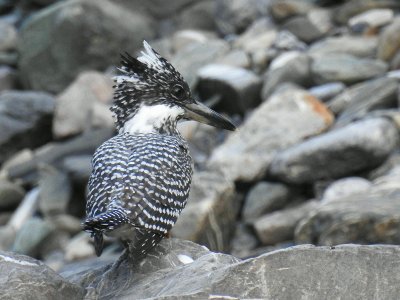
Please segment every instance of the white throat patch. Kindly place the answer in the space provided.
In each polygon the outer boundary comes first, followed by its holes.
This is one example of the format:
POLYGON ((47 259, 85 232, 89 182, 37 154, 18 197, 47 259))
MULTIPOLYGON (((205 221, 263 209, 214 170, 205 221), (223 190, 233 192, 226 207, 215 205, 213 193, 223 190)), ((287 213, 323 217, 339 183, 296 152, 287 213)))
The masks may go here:
POLYGON ((166 105, 160 104, 158 105, 150 106, 142 105, 137 112, 133 117, 126 121, 121 131, 124 133, 134 134, 145 133, 154 133, 158 132, 158 129, 162 128, 168 119, 175 121, 179 115, 184 115, 184 110, 181 108, 176 106, 172 107, 166 105))

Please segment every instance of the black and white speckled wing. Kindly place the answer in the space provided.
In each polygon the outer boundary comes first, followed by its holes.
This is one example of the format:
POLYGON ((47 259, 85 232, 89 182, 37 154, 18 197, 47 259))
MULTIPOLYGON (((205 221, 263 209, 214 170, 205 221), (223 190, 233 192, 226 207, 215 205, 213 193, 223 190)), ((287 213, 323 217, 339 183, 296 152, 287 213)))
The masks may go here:
POLYGON ((175 223, 181 211, 186 204, 189 192, 192 172, 192 164, 185 141, 179 137, 155 134, 140 134, 136 135, 120 134, 106 142, 98 148, 93 159, 93 170, 89 182, 89 193, 86 212, 88 221, 108 213, 116 214, 113 218, 109 218, 96 228, 105 233, 113 230, 127 223, 134 227, 160 234, 166 234, 175 223))

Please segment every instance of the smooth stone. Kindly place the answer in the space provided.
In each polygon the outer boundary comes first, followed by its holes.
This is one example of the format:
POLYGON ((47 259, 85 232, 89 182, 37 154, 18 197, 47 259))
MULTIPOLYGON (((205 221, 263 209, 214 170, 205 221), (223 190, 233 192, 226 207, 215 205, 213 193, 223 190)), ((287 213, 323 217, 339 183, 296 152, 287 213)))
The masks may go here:
POLYGON ((344 91, 346 87, 342 82, 331 82, 333 83, 329 83, 313 87, 308 90, 310 93, 312 95, 318 99, 325 102, 331 99, 344 91))
POLYGON ((359 177, 346 177, 348 178, 343 178, 333 182, 326 189, 323 194, 322 199, 322 203, 333 201, 340 200, 353 194, 356 194, 362 192, 368 191, 372 186, 372 182, 363 178, 359 177))
POLYGON ((25 194, 25 192, 23 188, 17 184, 6 180, 1 179, 0 182, 0 210, 4 210, 15 207, 20 203, 23 198, 25 194))
POLYGON ((300 184, 308 183, 350 175, 356 172, 367 170, 376 167, 384 161, 396 147, 399 141, 398 132, 397 128, 391 121, 384 118, 375 118, 356 122, 309 139, 299 144, 293 146, 277 154, 272 161, 269 171, 270 176, 277 178, 285 182, 300 184))
POLYGON ((384 28, 383 32, 380 34, 377 52, 377 57, 382 60, 386 61, 390 61, 396 54, 400 48, 400 35, 398 34, 400 30, 400 17, 397 17, 393 22, 393 23, 384 28))

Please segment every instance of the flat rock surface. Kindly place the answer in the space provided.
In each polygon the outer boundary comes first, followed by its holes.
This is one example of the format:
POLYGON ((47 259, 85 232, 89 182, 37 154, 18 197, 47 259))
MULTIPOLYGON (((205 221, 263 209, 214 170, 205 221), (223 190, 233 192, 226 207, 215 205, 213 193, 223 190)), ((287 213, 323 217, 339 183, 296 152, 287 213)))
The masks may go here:
POLYGON ((400 248, 396 246, 375 246, 341 245, 334 248, 305 245, 272 252, 258 257, 242 261, 231 256, 210 252, 196 244, 173 239, 163 241, 141 264, 133 265, 124 261, 119 268, 103 276, 105 266, 101 264, 89 266, 77 273, 66 271, 62 275, 76 284, 81 284, 86 287, 91 286, 86 299, 90 299, 89 295, 94 295, 101 299, 117 298, 122 299, 206 299, 210 297, 234 297, 242 299, 295 299, 300 295, 305 299, 395 299, 400 292, 400 288, 397 283, 400 279, 400 248))

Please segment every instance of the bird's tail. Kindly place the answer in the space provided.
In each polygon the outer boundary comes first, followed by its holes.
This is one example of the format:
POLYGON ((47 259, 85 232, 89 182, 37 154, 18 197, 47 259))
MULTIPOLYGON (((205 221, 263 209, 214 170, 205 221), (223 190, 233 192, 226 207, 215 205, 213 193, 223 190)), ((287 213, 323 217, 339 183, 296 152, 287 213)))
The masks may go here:
POLYGON ((111 231, 129 222, 129 220, 126 215, 124 211, 120 209, 115 209, 102 213, 96 216, 87 218, 82 225, 84 231, 89 232, 94 239, 95 250, 97 256, 100 256, 102 252, 104 243, 103 240, 103 233, 106 232, 111 231))

